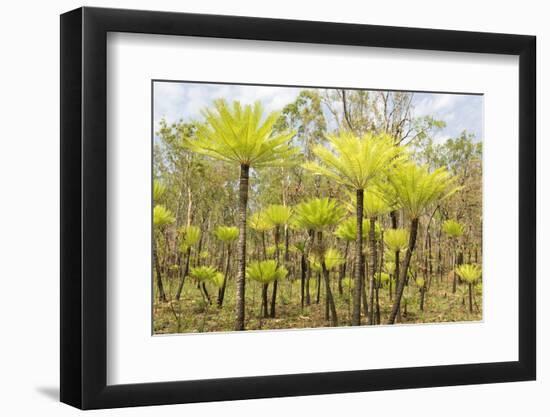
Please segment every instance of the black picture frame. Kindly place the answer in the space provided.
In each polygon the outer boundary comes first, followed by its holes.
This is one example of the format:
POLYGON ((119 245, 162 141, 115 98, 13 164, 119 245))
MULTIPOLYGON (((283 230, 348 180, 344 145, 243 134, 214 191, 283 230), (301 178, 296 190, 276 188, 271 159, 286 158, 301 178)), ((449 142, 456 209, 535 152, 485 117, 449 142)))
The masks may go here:
POLYGON ((122 407, 336 393, 534 380, 536 376, 536 145, 535 137, 536 79, 536 38, 531 36, 272 19, 83 7, 61 15, 61 325, 61 401, 82 409, 122 407), (328 44, 515 55, 519 57, 519 294, 519 361, 488 363, 265 376, 107 386, 107 304, 106 266, 107 226, 107 110, 106 40, 108 32, 120 32, 328 44))

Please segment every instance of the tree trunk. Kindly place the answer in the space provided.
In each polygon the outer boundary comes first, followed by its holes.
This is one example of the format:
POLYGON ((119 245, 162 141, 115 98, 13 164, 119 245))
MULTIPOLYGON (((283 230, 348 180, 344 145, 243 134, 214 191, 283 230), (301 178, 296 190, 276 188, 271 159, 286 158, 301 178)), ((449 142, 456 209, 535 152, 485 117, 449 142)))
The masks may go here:
POLYGON ((249 166, 242 164, 240 171, 239 198, 239 228, 238 251, 238 267, 236 283, 236 311, 235 330, 244 330, 245 322, 245 288, 246 254, 246 234, 247 206, 249 182, 249 166))
POLYGON ((326 293, 326 299, 327 305, 330 309, 330 317, 331 325, 335 327, 338 326, 337 312, 336 309, 331 289, 330 284, 329 276, 329 272, 327 268, 324 259, 322 263, 323 274, 325 283, 326 293))
POLYGON ((457 265, 457 259, 456 247, 454 241, 453 242, 453 258, 452 263, 453 279, 452 294, 456 293, 457 283, 457 275, 455 270, 457 265))
POLYGON ((301 255, 301 309, 303 310, 304 306, 305 298, 304 300, 306 274, 307 266, 306 258, 305 256, 305 252, 302 252, 301 255))
POLYGON ((340 267, 339 275, 338 280, 338 290, 340 295, 344 294, 343 293, 342 281, 345 276, 346 272, 346 268, 348 255, 349 247, 349 241, 346 241, 344 255, 344 261, 340 267))
POLYGON ((356 229, 355 262, 355 273, 354 282, 355 280, 353 299, 353 304, 352 325, 357 326, 361 324, 361 303, 362 281, 362 250, 363 246, 362 237, 363 203, 363 198, 364 192, 362 189, 356 191, 357 202, 356 207, 356 229))
POLYGON ((470 283, 468 284, 469 294, 469 309, 470 313, 473 313, 472 293, 472 283, 470 283))
MULTIPOLYGON (((270 317, 274 318, 276 313, 276 299, 277 295, 278 279, 273 282, 272 298, 271 303, 270 313, 270 317)), ((275 242, 275 250, 276 264, 278 268, 280 264, 279 236, 280 232, 280 226, 276 226, 274 234, 275 234, 274 238, 275 242)))
POLYGON ((186 276, 187 276, 189 272, 190 260, 190 255, 191 249, 192 248, 188 247, 186 253, 186 261, 185 268, 179 283, 176 295, 176 301, 180 299, 184 284, 186 276))
POLYGON ((231 249, 230 243, 228 243, 227 257, 225 269, 224 274, 224 280, 221 288, 219 294, 218 301, 218 305, 220 308, 224 305, 223 304, 225 293, 229 270, 230 265, 231 249))
POLYGON ((388 320, 388 324, 394 324, 397 314, 400 308, 400 304, 406 282, 408 269, 415 246, 418 228, 418 218, 412 218, 411 221, 408 249, 406 253, 398 283, 397 287, 396 298, 394 302, 390 316, 388 320))
POLYGON ((378 260, 375 233, 375 229, 376 219, 373 217, 370 218, 369 242, 369 246, 371 253, 370 278, 369 291, 369 305, 371 306, 368 318, 368 325, 374 325, 375 323, 374 319, 375 315, 374 303, 375 285, 375 280, 377 269, 377 258, 378 260))
POLYGON ((268 284, 263 284, 262 287, 262 314, 264 318, 268 318, 268 284))
POLYGON ((157 284, 159 295, 159 301, 162 302, 166 302, 167 298, 165 293, 163 284, 162 280, 160 262, 158 256, 156 245, 156 243, 155 242, 154 250, 154 254, 155 266, 157 278, 157 284))

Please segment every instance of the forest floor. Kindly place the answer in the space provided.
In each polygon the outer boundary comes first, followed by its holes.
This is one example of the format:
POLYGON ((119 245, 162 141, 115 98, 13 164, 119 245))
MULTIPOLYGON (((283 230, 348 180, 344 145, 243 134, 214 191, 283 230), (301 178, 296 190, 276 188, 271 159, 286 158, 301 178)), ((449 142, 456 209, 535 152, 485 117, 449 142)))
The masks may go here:
MULTIPOLYGON (((153 308, 154 334, 220 332, 233 330, 235 314, 235 281, 228 281, 223 307, 217 308, 217 290, 213 286, 207 287, 211 301, 209 305, 196 283, 188 279, 185 284, 180 301, 159 302, 155 292, 155 300, 153 308)), ((301 309, 300 294, 300 281, 287 280, 279 282, 275 318, 265 318, 260 315, 261 299, 261 286, 256 282, 247 281, 246 294, 245 328, 249 330, 288 329, 328 327, 330 323, 325 320, 325 292, 322 284, 318 304, 316 282, 313 278, 310 283, 310 304, 301 309)), ((402 315, 400 323, 405 324, 474 321, 482 321, 482 295, 480 289, 475 290, 473 313, 469 313, 468 292, 468 285, 458 285, 456 293, 452 294, 452 282, 440 281, 434 277, 431 286, 425 295, 424 310, 420 311, 420 290, 412 284, 406 287, 402 304, 402 315)), ((339 326, 349 326, 351 321, 351 298, 345 288, 343 294, 339 294, 335 281, 332 289, 336 306, 339 326)), ((389 295, 389 287, 379 288, 380 320, 381 324, 386 324, 392 305, 389 295)), ((175 293, 176 282, 167 282, 167 294, 175 293)), ((273 286, 269 285, 269 303, 273 286)), ((362 324, 366 324, 366 320, 362 317, 362 324)))

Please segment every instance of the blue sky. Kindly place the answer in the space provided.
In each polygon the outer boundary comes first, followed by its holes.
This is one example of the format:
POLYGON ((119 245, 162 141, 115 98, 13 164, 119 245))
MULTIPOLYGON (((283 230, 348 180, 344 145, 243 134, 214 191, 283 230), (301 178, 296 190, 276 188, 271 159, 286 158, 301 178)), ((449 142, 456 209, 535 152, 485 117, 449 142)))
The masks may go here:
MULTIPOLYGON (((229 101, 238 100, 244 103, 252 103, 257 100, 261 101, 267 111, 279 110, 288 103, 294 100, 302 88, 231 85, 223 84, 208 84, 173 82, 154 82, 154 123, 156 129, 161 118, 165 118, 169 123, 181 120, 201 119, 201 110, 211 104, 213 100, 222 97, 229 101)), ((447 126, 436 133, 434 139, 438 142, 442 142, 448 138, 457 136, 464 130, 474 134, 477 141, 482 140, 483 124, 483 97, 478 95, 469 95, 434 93, 413 93, 414 116, 433 115, 436 119, 445 121, 447 126)))

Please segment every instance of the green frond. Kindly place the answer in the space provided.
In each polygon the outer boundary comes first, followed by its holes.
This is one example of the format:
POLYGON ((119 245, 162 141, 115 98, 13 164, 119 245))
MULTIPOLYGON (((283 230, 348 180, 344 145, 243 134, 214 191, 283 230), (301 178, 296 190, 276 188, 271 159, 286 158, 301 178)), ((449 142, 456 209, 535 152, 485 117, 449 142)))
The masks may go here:
POLYGON ((417 287, 422 288, 425 286, 425 282, 424 278, 420 277, 417 277, 419 278, 416 278, 415 283, 417 287))
POLYGON ((153 223, 155 227, 162 227, 172 223, 176 220, 175 219, 171 211, 162 205, 156 205, 153 210, 153 223))
POLYGON ((223 286, 224 280, 224 275, 220 272, 218 272, 212 276, 211 281, 217 288, 221 288, 223 286))
POLYGON ((396 266, 395 262, 390 261, 385 263, 385 269, 388 274, 394 274, 396 267, 396 266))
POLYGON ((328 270, 332 270, 343 264, 345 260, 341 252, 337 249, 333 248, 330 248, 326 250, 324 254, 325 264, 328 270))
POLYGON ((189 276, 201 282, 210 281, 216 278, 216 275, 219 273, 215 267, 209 266, 199 266, 190 268, 189 276))
POLYGON ((248 220, 248 224, 250 228, 258 232, 264 232, 269 230, 273 228, 274 226, 268 222, 264 215, 264 213, 260 212, 256 212, 251 215, 248 220))
POLYGON ((180 237, 180 242, 181 246, 180 249, 184 252, 188 249, 186 248, 193 246, 199 242, 201 234, 199 227, 190 225, 191 226, 183 226, 178 229, 178 233, 180 237))
POLYGON ((342 286, 348 291, 354 288, 354 286, 355 280, 351 278, 348 276, 347 276, 342 279, 342 286))
POLYGON ((418 218, 430 205, 438 203, 442 201, 454 193, 458 188, 450 174, 443 168, 437 169, 432 172, 429 171, 427 166, 418 166, 413 163, 403 163, 396 168, 392 175, 388 176, 388 180, 393 186, 398 203, 407 213, 412 218, 418 218))
POLYGON ((336 224, 341 220, 345 213, 344 209, 335 200, 327 198, 315 198, 299 204, 295 207, 294 211, 295 215, 293 223, 295 227, 302 229, 319 231, 336 224))
POLYGON ((463 235, 464 231, 464 226, 458 222, 452 219, 448 219, 450 220, 446 220, 442 225, 442 228, 443 232, 452 237, 459 237, 463 235))
MULTIPOLYGON (((275 254, 277 247, 273 245, 266 248, 266 253, 268 256, 272 256, 275 254)), ((280 252, 284 251, 285 247, 285 245, 283 244, 279 244, 278 246, 279 252, 280 252)))
POLYGON ((313 148, 313 152, 321 162, 303 164, 304 168, 316 175, 322 175, 354 190, 366 189, 369 184, 392 167, 402 152, 400 148, 395 146, 393 141, 388 135, 377 135, 367 134, 360 137, 348 132, 344 132, 338 135, 328 135, 327 139, 330 145, 330 149, 322 145, 318 145, 313 148))
POLYGON ((408 230, 404 229, 387 229, 384 234, 384 241, 389 250, 393 252, 402 251, 406 250, 408 246, 409 234, 408 230))
POLYGON ((167 188, 165 184, 157 180, 153 180, 153 200, 156 204, 160 200, 161 200, 165 193, 167 188))
POLYGON ((214 235, 215 233, 216 238, 222 241, 223 242, 231 242, 237 239, 239 235, 239 231, 237 227, 231 226, 218 226, 215 230, 214 235))
POLYGON ((272 260, 268 260, 266 261, 254 261, 249 263, 246 269, 246 277, 264 284, 267 284, 276 280, 286 278, 288 271, 282 266, 277 267, 276 261, 272 260))
POLYGON ((468 283, 472 283, 476 282, 480 278, 482 274, 482 270, 480 266, 475 264, 463 264, 456 267, 455 271, 462 279, 468 283))
POLYGON ((285 132, 278 134, 273 134, 273 127, 279 116, 278 112, 273 112, 263 119, 263 109, 260 102, 256 102, 253 106, 249 105, 243 106, 236 100, 231 107, 225 100, 216 100, 212 108, 202 111, 206 122, 198 125, 195 139, 186 138, 183 145, 197 153, 226 162, 246 165, 256 168, 272 166, 288 166, 298 162, 299 149, 291 146, 290 142, 295 134, 294 132, 285 132))
POLYGON ((265 220, 273 227, 288 224, 289 221, 292 215, 292 209, 289 207, 281 205, 271 205, 267 207, 262 211, 265 220))
MULTIPOLYGON (((357 222, 356 218, 350 217, 345 220, 339 224, 334 233, 337 237, 343 240, 350 242, 355 241, 356 238, 357 222)), ((367 240, 370 229, 370 221, 367 219, 363 219, 362 224, 362 239, 367 240)), ((375 230, 376 235, 379 235, 381 230, 379 225, 380 224, 376 223, 375 230)))

